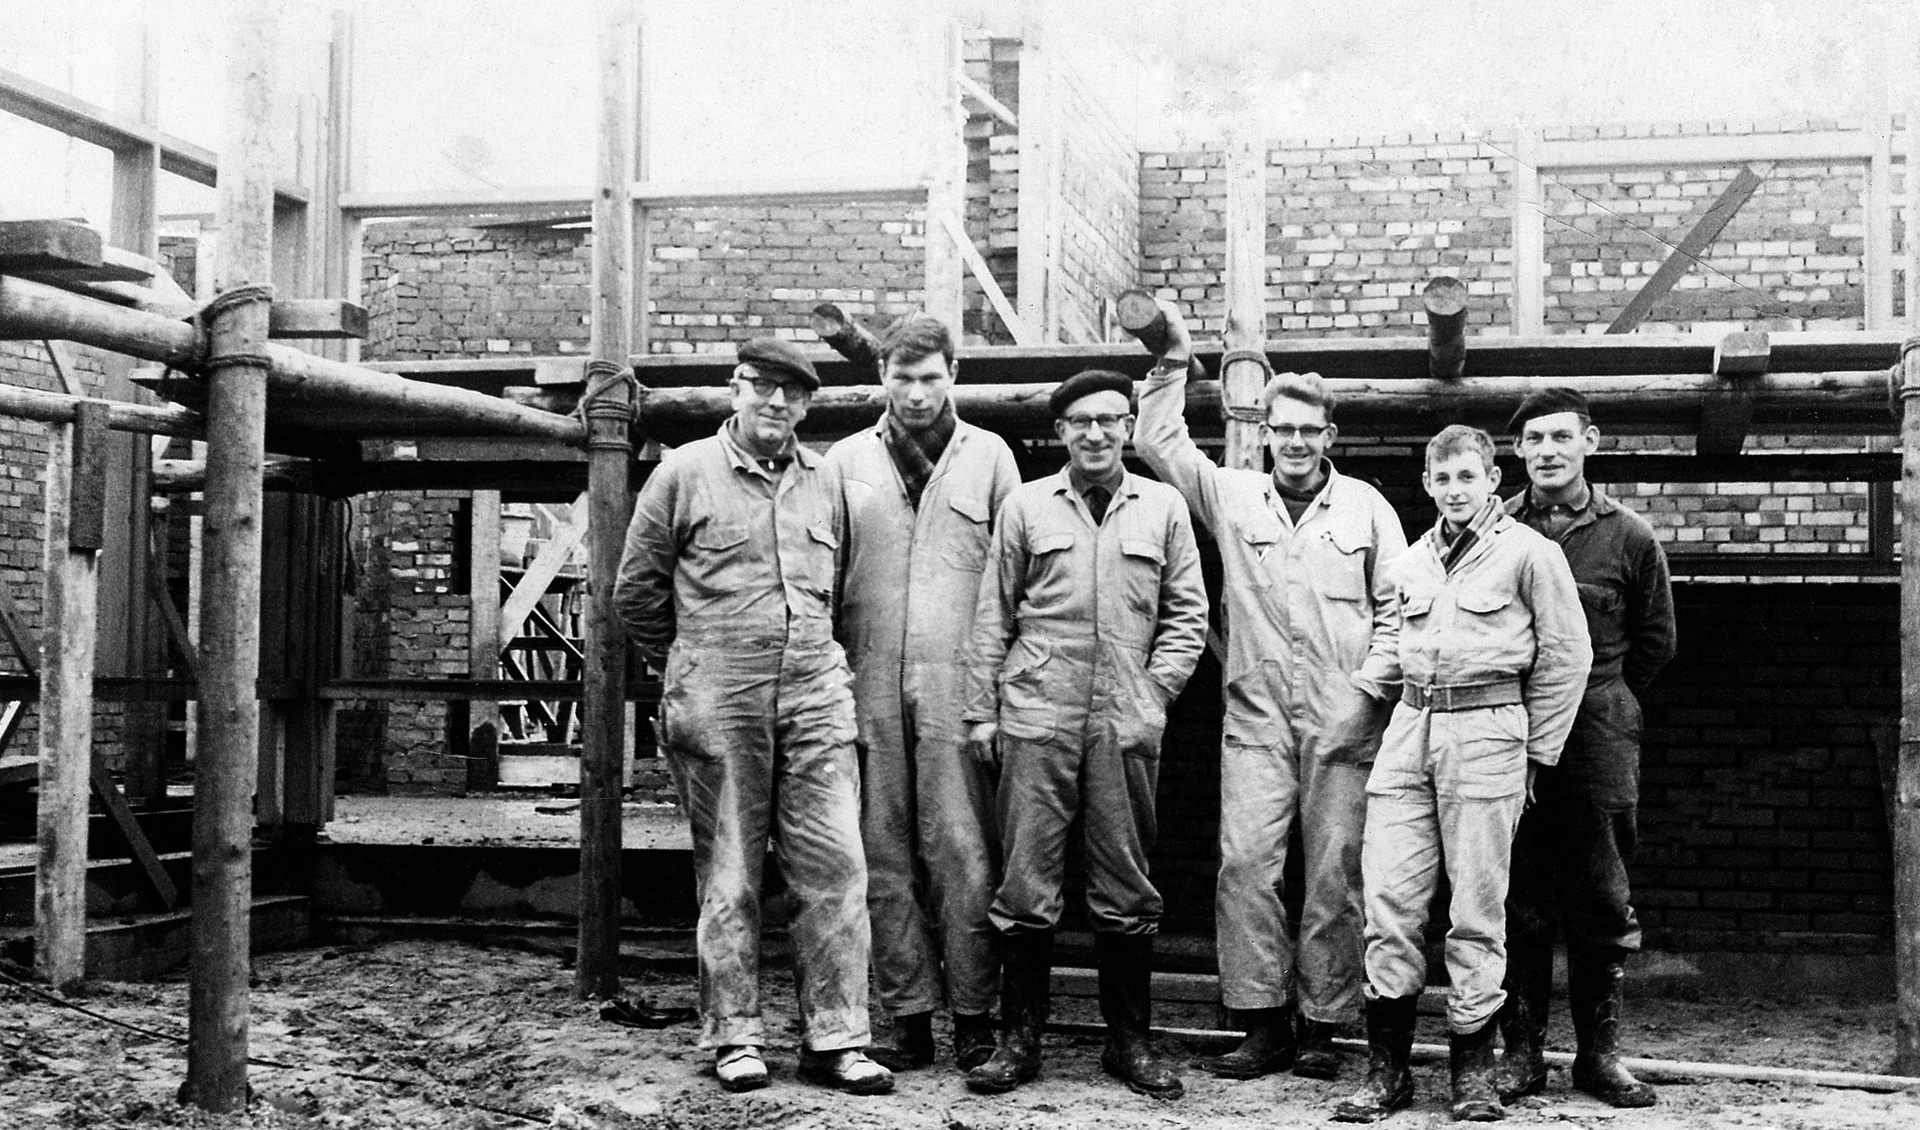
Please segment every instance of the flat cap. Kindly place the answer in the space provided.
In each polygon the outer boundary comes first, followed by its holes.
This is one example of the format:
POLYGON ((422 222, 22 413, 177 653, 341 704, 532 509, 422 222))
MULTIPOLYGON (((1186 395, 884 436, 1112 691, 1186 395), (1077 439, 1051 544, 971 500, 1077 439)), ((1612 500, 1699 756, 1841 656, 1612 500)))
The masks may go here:
POLYGON ((751 365, 759 372, 770 377, 776 374, 799 381, 810 391, 819 391, 821 381, 811 361, 793 344, 783 339, 772 337, 760 337, 748 341, 737 347, 738 362, 751 365))
POLYGON ((1049 397, 1049 409, 1054 418, 1061 418, 1071 404, 1085 396, 1102 391, 1116 391, 1126 397, 1131 409, 1134 393, 1134 379, 1116 371, 1093 369, 1077 373, 1060 383, 1049 397))
POLYGON ((1508 421, 1508 433, 1518 434, 1525 422, 1538 417, 1566 412, 1574 412, 1589 420, 1591 416, 1587 399, 1576 390, 1563 386, 1550 386, 1531 390, 1508 421))

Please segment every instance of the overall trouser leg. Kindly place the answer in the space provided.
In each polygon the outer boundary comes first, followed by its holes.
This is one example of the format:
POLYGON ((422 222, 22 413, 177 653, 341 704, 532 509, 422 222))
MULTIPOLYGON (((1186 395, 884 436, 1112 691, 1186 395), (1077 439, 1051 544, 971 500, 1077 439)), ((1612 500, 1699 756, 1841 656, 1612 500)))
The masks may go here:
POLYGON ((837 644, 816 652, 790 653, 781 681, 778 733, 776 848, 794 904, 792 929, 804 1048, 818 1052, 863 1047, 869 1042, 868 977, 870 941, 864 856, 859 837, 859 786, 854 745, 855 727, 850 678, 837 644))
POLYGON ((1299 1011, 1309 1021, 1328 1024, 1352 1023, 1360 1018, 1363 982, 1364 920, 1361 885, 1361 852, 1367 805, 1365 768, 1314 758, 1301 766, 1303 785, 1299 803, 1304 859, 1304 888, 1296 958, 1299 1011))
POLYGON ((1527 717, 1524 708, 1516 704, 1433 716, 1430 734, 1434 750, 1438 822, 1451 892, 1450 926, 1444 946, 1451 984, 1448 1012, 1451 1031, 1463 1034, 1477 1033, 1501 1007, 1506 967, 1505 911, 1513 836, 1525 803, 1527 717))
POLYGON ((692 836, 699 913, 696 933, 703 1048, 765 1043, 759 992, 762 875, 773 808, 773 732, 770 724, 778 657, 723 657, 707 653, 696 656, 677 648, 670 662, 662 706, 667 757, 692 836))
POLYGON ((948 1000, 956 1016, 977 1016, 990 1012, 998 990, 999 972, 997 937, 988 913, 1000 873, 994 810, 993 775, 966 753, 962 741, 965 726, 961 719, 962 671, 951 664, 917 665, 908 672, 909 706, 912 723, 918 828, 940 953, 944 959, 948 1000))
POLYGON ((916 852, 915 769, 911 730, 897 684, 871 677, 863 686, 865 715, 861 756, 861 836, 868 873, 867 903, 872 926, 874 979, 883 1008, 889 1016, 929 1013, 940 1004, 941 992, 933 932, 923 909, 916 852))
POLYGON ((1216 939, 1223 1005, 1236 1011, 1282 1009, 1291 1003, 1290 975, 1295 957, 1280 893, 1290 834, 1300 797, 1295 750, 1285 743, 1255 746, 1228 741, 1222 745, 1219 836, 1221 859, 1216 896, 1216 939))

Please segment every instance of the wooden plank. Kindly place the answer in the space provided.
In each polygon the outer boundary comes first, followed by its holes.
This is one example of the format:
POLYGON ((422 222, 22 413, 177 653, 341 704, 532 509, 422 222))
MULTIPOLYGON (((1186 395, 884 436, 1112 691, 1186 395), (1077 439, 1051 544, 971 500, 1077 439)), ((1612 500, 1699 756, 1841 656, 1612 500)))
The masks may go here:
MULTIPOLYGON (((496 645, 500 639, 502 502, 499 491, 475 490, 471 498, 468 556, 469 624, 468 673, 471 678, 493 680, 499 667, 496 645)), ((489 788, 497 781, 500 714, 497 704, 481 701, 470 705, 467 729, 469 790, 489 788)))
POLYGON ((1765 179, 1748 167, 1743 167, 1728 186, 1674 248, 1655 274, 1648 279, 1606 330, 1608 334, 1628 334, 1643 321, 1656 305, 1705 253, 1727 224, 1765 179))
POLYGON ((106 476, 111 452, 107 440, 107 405, 102 401, 82 400, 76 406, 76 418, 72 428, 72 460, 69 489, 68 549, 98 551, 103 547, 105 539, 106 476))
POLYGON ((91 768, 90 783, 93 795, 98 799, 131 854, 147 887, 164 909, 173 910, 178 902, 178 891, 129 806, 124 795, 103 766, 96 762, 91 768))
MULTIPOLYGON (((1733 396, 1711 398, 1702 407, 1696 445, 1699 454, 1709 456, 1738 454, 1742 449, 1753 420, 1753 399, 1749 392, 1741 388, 1733 396)), ((1765 373, 1770 362, 1770 343, 1764 331, 1727 334, 1715 348, 1714 374, 1729 380, 1730 384, 1740 386, 1765 373)))
POLYGON ((186 622, 175 604, 167 583, 161 557, 156 553, 146 574, 150 599, 161 614, 166 633, 193 681, 199 682, 202 669, 198 650, 189 634, 186 622))
POLYGON ((57 220, 0 220, 0 273, 12 274, 97 268, 102 265, 101 250, 105 242, 97 231, 77 222, 57 220))
MULTIPOLYGON (((146 257, 158 258, 158 193, 161 154, 159 145, 148 143, 116 149, 113 156, 113 192, 110 210, 109 237, 111 244, 146 257)), ((158 70, 154 61, 152 26, 143 22, 124 31, 120 39, 116 109, 150 129, 158 126, 159 96, 158 70)))
POLYGON ((1464 376, 1467 354, 1465 331, 1469 302, 1467 289, 1458 279, 1447 276, 1439 276, 1430 280, 1424 289, 1422 299, 1429 330, 1429 374, 1433 379, 1449 380, 1464 376))
POLYGON ((578 496, 571 505, 567 520, 554 531, 554 535, 535 557, 503 606, 500 618, 499 650, 504 650, 510 640, 521 633, 522 626, 533 606, 543 597, 586 534, 590 491, 578 496))
POLYGON ((315 298, 311 299, 276 299, 270 312, 269 337, 277 339, 301 338, 308 339, 365 339, 369 328, 369 315, 365 307, 338 299, 315 298))
POLYGON ((1037 335, 1021 318, 993 275, 990 267, 969 238, 960 222, 950 212, 937 213, 937 224, 944 230, 978 282, 996 313, 1011 333, 1019 346, 1040 345, 1037 335))
POLYGON ((47 626, 40 692, 38 743, 39 780, 35 966, 37 975, 59 987, 84 976, 88 787, 91 759, 97 564, 93 550, 69 548, 68 526, 73 427, 69 424, 52 429, 46 482, 42 617, 47 626))
MULTIPOLYGON (((1229 351, 1261 351, 1266 341, 1265 313, 1266 237, 1268 228, 1265 145, 1258 120, 1251 111, 1242 111, 1235 121, 1227 143, 1225 300, 1226 308, 1225 345, 1229 351)), ((1222 464, 1231 468, 1262 469, 1265 457, 1258 401, 1267 376, 1265 367, 1253 359, 1237 359, 1225 364, 1221 376, 1225 441, 1222 464)))
POLYGON ((1862 282, 1865 328, 1872 331, 1895 328, 1893 313, 1893 232, 1894 209, 1892 187, 1891 119, 1885 115, 1877 118, 1871 134, 1874 144, 1868 163, 1867 187, 1862 203, 1867 224, 1862 259, 1862 282))
MULTIPOLYGON (((634 202, 652 208, 682 208, 844 202, 852 203, 915 202, 925 198, 926 185, 918 179, 858 176, 850 177, 735 180, 630 181, 627 192, 634 202)), ((349 191, 341 193, 342 212, 360 219, 418 216, 471 215, 560 210, 588 212, 594 196, 586 186, 540 186, 497 190, 370 192, 349 191)))
POLYGON ((1662 138, 1560 140, 1540 143, 1535 164, 1539 169, 1722 165, 1751 162, 1866 161, 1874 153, 1875 137, 1867 129, 1781 134, 1717 135, 1662 138))
MULTIPOLYGON (((216 185, 219 161, 217 153, 158 130, 124 114, 110 111, 7 69, 0 69, 0 109, 89 143, 116 151, 151 145, 159 150, 162 171, 208 186, 216 185)), ((277 198, 302 202, 307 200, 307 188, 284 180, 273 186, 277 198)))
POLYGON ((1514 276, 1512 307, 1512 332, 1517 335, 1536 335, 1544 332, 1544 225, 1537 151, 1540 139, 1537 130, 1521 124, 1517 129, 1514 150, 1509 163, 1514 186, 1513 236, 1514 276))
MULTIPOLYGON (((1044 336, 1047 320, 1050 213, 1058 203, 1046 189, 1052 182, 1050 171, 1059 141, 1055 108, 1056 98, 1053 60, 1045 45, 1044 9, 1030 9, 1018 53, 1019 97, 1023 126, 1017 137, 1022 190, 1017 194, 1015 295, 1021 320, 1044 336)), ((1137 351, 1128 350, 1137 359, 1137 351)))
POLYGON ((965 297, 962 245, 972 248, 962 229, 957 239, 941 239, 934 229, 963 213, 966 202, 967 155, 964 136, 965 116, 957 83, 962 65, 959 27, 937 6, 928 6, 920 16, 924 57, 917 73, 923 104, 929 176, 926 192, 923 289, 925 311, 951 329, 957 339, 963 336, 965 297))
POLYGON ((961 72, 957 77, 957 83, 961 91, 965 96, 974 100, 989 114, 1015 130, 1019 129, 1019 120, 1014 112, 992 96, 984 87, 961 72))

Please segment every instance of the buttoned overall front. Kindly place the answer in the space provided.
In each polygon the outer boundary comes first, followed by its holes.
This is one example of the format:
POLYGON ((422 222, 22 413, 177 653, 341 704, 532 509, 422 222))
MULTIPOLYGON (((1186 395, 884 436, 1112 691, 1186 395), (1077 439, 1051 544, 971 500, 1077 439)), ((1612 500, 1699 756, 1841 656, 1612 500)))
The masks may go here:
POLYGON ((991 772, 966 755, 961 717, 966 648, 971 638, 980 580, 991 547, 992 517, 1020 477, 1004 439, 963 422, 957 425, 915 508, 886 445, 882 424, 837 443, 827 456, 845 480, 850 535, 840 632, 854 676, 862 771, 862 837, 866 856, 876 984, 884 1007, 893 1015, 928 1012, 949 996, 955 1012, 976 1015, 990 1011, 998 985, 995 940, 987 909, 1000 876, 991 772))
POLYGON ((1188 507, 1172 487, 1125 474, 1101 523, 1096 522, 1065 472, 1016 488, 1000 511, 989 567, 980 587, 964 720, 999 723, 1001 774, 996 801, 1005 871, 991 908, 992 922, 1002 932, 1053 930, 1061 914, 1067 829, 1081 816, 1091 916, 1095 930, 1134 935, 1156 934, 1163 903, 1148 877, 1147 854, 1156 835, 1155 796, 1167 704, 1184 687, 1205 644, 1206 599, 1188 507))
POLYGON ((642 653, 667 652, 659 735, 692 829, 700 913, 697 932, 703 1047, 766 1043, 758 988, 761 878, 770 836, 795 906, 791 925, 804 1045, 815 1052, 865 1046, 868 1042, 866 873, 860 845, 854 709, 846 657, 831 633, 846 518, 839 472, 801 447, 784 468, 769 469, 747 455, 726 430, 671 453, 651 475, 636 504, 615 593, 616 606, 642 653))
POLYGON ((1366 905, 1366 971, 1372 993, 1392 999, 1416 994, 1426 982, 1422 932, 1443 866, 1452 890, 1445 954, 1451 982, 1447 1016, 1453 1032, 1476 1033, 1500 1007, 1505 966, 1505 915, 1512 835, 1524 806, 1528 760, 1551 766, 1559 757, 1575 716, 1593 655, 1574 579, 1554 545, 1503 514, 1449 570, 1443 566, 1448 548, 1437 526, 1391 565, 1393 629, 1379 633, 1356 682, 1387 698, 1403 683, 1413 692, 1395 707, 1369 780, 1362 864, 1366 905))
MULTIPOLYGON (((1648 523, 1594 485, 1586 503, 1557 538, 1577 583, 1593 643, 1594 664, 1561 762, 1537 782, 1537 802, 1522 818, 1516 837, 1508 910, 1515 962, 1528 961, 1541 981, 1550 978, 1554 935, 1563 928, 1570 954, 1598 949, 1620 954, 1639 950, 1642 932, 1630 902, 1628 870, 1636 842, 1641 713, 1636 696, 1674 655, 1676 634, 1667 562, 1648 523)), ((1508 513, 1537 529, 1546 521, 1529 490, 1508 501, 1508 513)))
POLYGON ((1296 524, 1267 473, 1219 467, 1192 441, 1184 417, 1185 368, 1153 371, 1141 397, 1135 447, 1159 476, 1179 490, 1220 547, 1227 648, 1221 762, 1220 872, 1216 898, 1217 947, 1223 1004, 1239 1010, 1278 1008, 1289 1003, 1289 974, 1297 970, 1300 1013, 1313 1021, 1348 1022, 1359 1015, 1364 945, 1360 861, 1367 770, 1379 740, 1384 712, 1347 677, 1360 666, 1392 595, 1384 566, 1407 548, 1397 515, 1376 490, 1327 466, 1327 482, 1296 524), (1301 825, 1304 883, 1297 950, 1291 941, 1280 892, 1289 836, 1296 817, 1301 825))

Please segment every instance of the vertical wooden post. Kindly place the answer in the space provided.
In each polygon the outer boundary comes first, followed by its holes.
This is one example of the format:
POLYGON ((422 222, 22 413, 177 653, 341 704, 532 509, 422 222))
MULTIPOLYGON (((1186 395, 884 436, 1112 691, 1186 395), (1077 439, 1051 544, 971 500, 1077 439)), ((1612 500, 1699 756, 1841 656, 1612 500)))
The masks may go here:
POLYGON ((1264 461, 1258 401, 1265 382, 1266 368, 1249 354, 1264 353, 1266 336, 1264 297, 1267 229, 1265 144, 1253 113, 1248 109, 1236 116, 1227 146, 1226 159, 1227 190, 1225 207, 1226 251, 1225 288, 1226 315, 1225 340, 1227 355, 1222 374, 1223 410, 1226 415, 1223 466, 1261 470, 1264 461))
POLYGON ((1892 172, 1892 120, 1890 111, 1877 116, 1874 123, 1875 145, 1869 161, 1868 187, 1865 195, 1866 239, 1863 256, 1864 322, 1867 330, 1884 330, 1893 326, 1893 247, 1892 224, 1894 211, 1891 188, 1892 172))
MULTIPOLYGON (((637 356, 650 352, 651 329, 649 312, 651 243, 648 208, 635 200, 633 207, 631 308, 629 348, 637 356)), ((634 55, 638 69, 634 89, 633 178, 637 183, 651 180, 651 102, 648 86, 649 73, 645 65, 646 30, 644 24, 634 26, 634 55)))
POLYGON ((1051 214, 1057 203, 1050 198, 1051 168, 1056 142, 1051 60, 1045 44, 1045 31, 1038 8, 1029 11, 1019 54, 1018 87, 1019 106, 1018 129, 1019 179, 1016 202, 1016 301, 1019 318, 1040 334, 1048 324, 1048 304, 1051 214))
POLYGON ((1513 262, 1512 331, 1517 336, 1544 334, 1544 280, 1541 273, 1544 250, 1544 223, 1539 172, 1537 168, 1538 136, 1536 131, 1524 124, 1516 129, 1512 164, 1515 198, 1512 235, 1513 262))
MULTIPOLYGON (((1920 332, 1906 340, 1900 368, 1902 417, 1901 538, 1901 715, 1899 753, 1891 835, 1894 863, 1896 977, 1895 1074, 1920 1074, 1920 332)), ((1909 270, 1920 264, 1920 249, 1909 254, 1909 270)), ((1909 319, 1920 331, 1920 319, 1910 312, 1909 319)))
POLYGON ((99 536, 86 537, 80 508, 100 501, 79 496, 100 489, 100 482, 87 483, 83 465, 92 447, 94 460, 105 437, 104 406, 86 404, 75 423, 52 426, 45 497, 44 592, 38 746, 39 775, 35 966, 38 975, 58 986, 80 980, 85 974, 87 858, 99 536))
POLYGON ((209 307, 207 489, 201 591, 219 596, 203 601, 200 646, 202 664, 193 838, 193 954, 189 998, 188 1101, 214 1113, 243 1109, 247 1090, 252 800, 258 751, 259 710, 256 688, 259 667, 262 495, 274 177, 274 62, 281 3, 267 0, 234 8, 227 75, 227 112, 218 181, 219 260, 215 280, 219 293, 209 307))
MULTIPOLYGON (((470 606, 468 678, 486 680, 498 678, 501 623, 500 581, 502 506, 500 491, 476 490, 471 496, 468 568, 470 606)), ((467 732, 467 786, 470 791, 490 789, 498 785, 499 703, 475 701, 468 704, 467 732)))
POLYGON ((600 96, 599 181, 594 204, 594 298, 587 389, 582 400, 588 427, 589 566, 581 720, 582 747, 580 771, 581 848, 576 992, 583 998, 617 996, 618 923, 622 837, 621 790, 625 752, 624 696, 627 643, 613 605, 613 588, 633 503, 628 479, 631 454, 630 295, 633 208, 628 188, 632 172, 637 65, 634 27, 609 19, 600 30, 600 96))
POLYGON ((948 326, 958 340, 964 328, 964 273, 961 253, 944 226, 943 216, 962 221, 965 213, 966 156, 964 135, 965 117, 958 84, 961 64, 961 45, 959 28, 936 7, 925 16, 927 41, 925 70, 921 74, 929 150, 928 193, 925 208, 925 311, 948 326))

